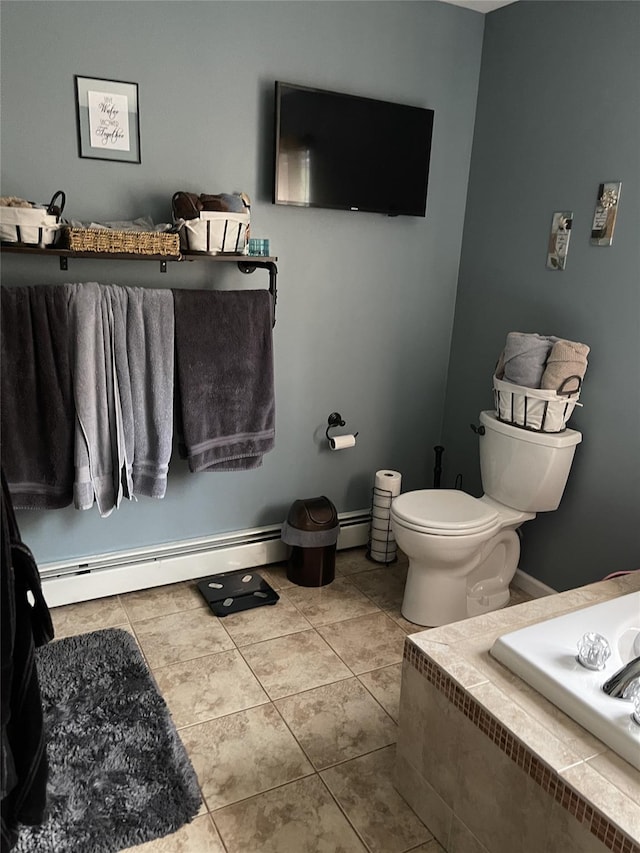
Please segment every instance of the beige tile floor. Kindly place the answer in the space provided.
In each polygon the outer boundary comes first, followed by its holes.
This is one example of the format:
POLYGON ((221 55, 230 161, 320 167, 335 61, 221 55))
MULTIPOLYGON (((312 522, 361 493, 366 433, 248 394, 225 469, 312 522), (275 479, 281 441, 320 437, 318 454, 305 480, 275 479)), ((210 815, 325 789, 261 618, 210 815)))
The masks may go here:
MULTIPOLYGON (((287 581, 284 563, 257 570, 280 594, 280 602, 218 619, 210 612, 193 581, 52 609, 57 638, 107 627, 124 627, 135 635, 197 772, 204 800, 198 817, 171 836, 129 849, 138 853, 380 853, 444 853, 441 846, 394 790, 393 781, 402 653, 405 635, 423 629, 408 622, 399 614, 408 562, 402 557, 390 567, 368 561, 362 548, 337 553, 335 582, 323 588, 301 588, 287 581)), ((526 596, 514 589, 514 604, 526 596)))

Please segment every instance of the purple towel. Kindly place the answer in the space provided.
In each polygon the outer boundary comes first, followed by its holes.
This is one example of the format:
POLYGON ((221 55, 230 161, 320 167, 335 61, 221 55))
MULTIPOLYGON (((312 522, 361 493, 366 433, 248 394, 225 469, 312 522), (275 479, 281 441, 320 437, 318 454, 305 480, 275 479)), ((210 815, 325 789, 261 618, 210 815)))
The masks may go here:
POLYGON ((175 307, 176 378, 181 455, 187 458, 191 472, 252 469, 261 466, 263 454, 274 447, 275 425, 272 334, 272 298, 267 290, 221 291, 177 290, 173 290, 175 307))
POLYGON ((52 286, 2 287, 1 402, 2 462, 15 507, 19 509, 52 509, 69 505, 73 497, 74 463, 74 411, 70 355, 70 328, 68 307, 73 287, 69 285, 52 286))

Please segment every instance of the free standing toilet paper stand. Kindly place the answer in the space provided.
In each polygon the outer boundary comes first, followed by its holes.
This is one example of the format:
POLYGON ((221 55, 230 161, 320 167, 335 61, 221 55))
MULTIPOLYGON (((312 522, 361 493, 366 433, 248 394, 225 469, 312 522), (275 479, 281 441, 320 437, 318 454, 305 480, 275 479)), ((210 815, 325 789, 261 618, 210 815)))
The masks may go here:
POLYGON ((391 530, 390 517, 391 502, 394 496, 391 490, 387 490, 375 485, 372 489, 372 516, 366 556, 369 560, 387 565, 397 562, 397 547, 391 530))
POLYGON ((397 548, 394 533, 391 527, 391 508, 393 500, 400 494, 401 490, 402 475, 397 471, 382 469, 375 472, 372 494, 371 520, 367 553, 367 558, 375 562, 387 565, 397 562, 397 548))

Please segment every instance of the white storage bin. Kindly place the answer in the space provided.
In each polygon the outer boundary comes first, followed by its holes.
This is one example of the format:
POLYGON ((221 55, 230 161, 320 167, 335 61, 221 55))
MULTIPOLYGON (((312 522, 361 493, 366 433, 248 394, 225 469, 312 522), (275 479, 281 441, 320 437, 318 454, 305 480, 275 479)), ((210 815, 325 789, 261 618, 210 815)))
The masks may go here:
POLYGON ((494 375, 493 382, 495 408, 498 419, 507 423, 540 432, 560 432, 564 430, 575 406, 579 404, 579 390, 566 394, 550 390, 534 389, 521 386, 497 379, 494 375))
POLYGON ((8 207, 0 206, 0 241, 7 243, 13 243, 32 246, 36 246, 41 248, 52 245, 55 241, 61 228, 60 216, 52 212, 58 198, 60 198, 59 208, 61 213, 64 207, 65 197, 63 191, 58 191, 54 196, 48 206, 34 207, 8 207))
POLYGON ((247 249, 250 218, 249 213, 238 213, 223 211, 201 211, 199 218, 180 221, 180 235, 181 247, 184 251, 203 252, 210 254, 226 253, 239 254, 246 254, 247 249))
POLYGON ((181 249, 186 252, 196 252, 210 254, 225 253, 247 255, 250 225, 250 202, 248 196, 242 193, 197 196, 193 193, 177 191, 172 198, 172 207, 174 223, 179 227, 181 249), (219 209, 198 209, 211 204, 214 200, 213 208, 233 206, 237 210, 219 209))

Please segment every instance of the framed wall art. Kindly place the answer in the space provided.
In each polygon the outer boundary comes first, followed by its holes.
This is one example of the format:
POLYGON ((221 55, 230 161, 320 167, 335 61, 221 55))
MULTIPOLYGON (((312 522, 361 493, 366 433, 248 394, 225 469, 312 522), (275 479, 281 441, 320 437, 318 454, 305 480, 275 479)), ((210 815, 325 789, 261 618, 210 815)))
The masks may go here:
POLYGON ((76 75, 75 80, 79 153, 79 157, 134 163, 141 163, 140 148, 138 86, 136 83, 101 79, 76 75))

